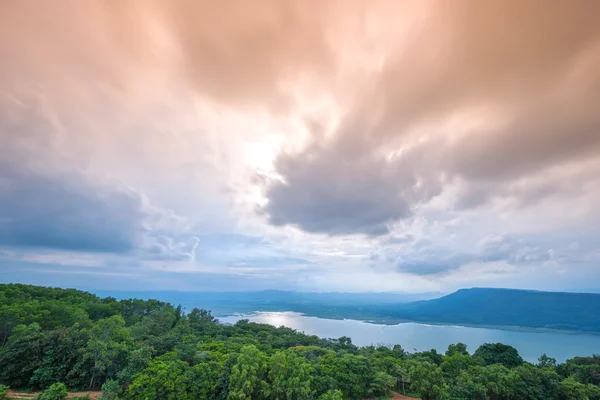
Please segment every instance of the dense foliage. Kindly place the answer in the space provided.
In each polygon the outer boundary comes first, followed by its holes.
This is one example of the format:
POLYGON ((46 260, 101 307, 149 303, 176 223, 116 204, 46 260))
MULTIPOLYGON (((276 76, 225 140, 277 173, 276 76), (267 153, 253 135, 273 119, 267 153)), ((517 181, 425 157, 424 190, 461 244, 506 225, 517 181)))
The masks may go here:
POLYGON ((0 400, 2 400, 6 399, 7 395, 9 391, 9 386, 0 384, 0 400))
POLYGON ((299 333, 291 329, 241 321, 232 326, 221 324, 206 310, 195 309, 186 314, 178 307, 159 301, 102 299, 87 292, 11 284, 0 286, 0 383, 21 389, 43 390, 39 399, 63 398, 67 387, 74 390, 103 389, 103 399, 191 399, 243 400, 248 399, 345 399, 384 398, 390 389, 400 392, 418 394, 423 399, 553 399, 557 400, 582 399, 600 400, 600 356, 578 357, 561 364, 544 354, 537 365, 524 362, 514 348, 499 343, 481 345, 471 356, 463 344, 451 345, 444 355, 434 350, 407 354, 399 345, 356 347, 348 337, 324 339, 299 333))

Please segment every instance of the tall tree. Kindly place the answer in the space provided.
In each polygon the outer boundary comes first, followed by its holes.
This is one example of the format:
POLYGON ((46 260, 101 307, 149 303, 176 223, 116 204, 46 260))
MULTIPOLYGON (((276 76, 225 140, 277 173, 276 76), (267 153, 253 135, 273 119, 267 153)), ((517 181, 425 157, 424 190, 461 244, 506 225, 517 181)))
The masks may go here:
POLYGON ((448 398, 447 386, 444 380, 442 370, 434 364, 426 361, 422 362, 415 362, 411 364, 409 371, 411 383, 411 389, 418 392, 423 400, 438 400, 448 398))
POLYGON ((311 374, 313 369, 311 365, 305 358, 297 355, 294 351, 278 351, 271 357, 269 365, 270 366, 269 377, 272 383, 271 397, 277 400, 303 400, 312 398, 312 393, 311 386, 312 378, 311 374))
POLYGON ((223 366, 222 363, 215 361, 204 361, 192 367, 187 373, 187 380, 191 398, 202 400, 215 399, 217 395, 217 386, 219 382, 219 378, 223 370, 223 366))
POLYGON ((447 351, 445 353, 446 356, 451 356, 455 354, 465 355, 469 355, 468 351, 467 350, 467 346, 463 343, 449 344, 447 351))
POLYGON ((125 320, 120 316, 113 316, 106 319, 101 319, 95 324, 90 331, 90 338, 86 347, 83 352, 83 359, 91 361, 93 365, 90 380, 88 387, 91 389, 95 387, 107 377, 112 378, 118 371, 125 361, 127 347, 130 340, 129 332, 125 327, 125 320))
POLYGON ((241 348, 236 364, 232 368, 229 380, 229 389, 228 400, 256 400, 267 399, 270 393, 270 389, 269 385, 266 381, 267 375, 267 357, 255 345, 247 345, 241 348))
POLYGON ((179 361, 165 361, 158 359, 152 362, 147 368, 133 377, 133 381, 127 389, 127 397, 133 399, 164 400, 196 400, 191 395, 188 384, 187 373, 189 369, 186 363, 179 361))
POLYGON ((187 316, 190 326, 195 333, 200 334, 209 333, 215 327, 218 322, 216 318, 212 316, 210 311, 203 309, 193 308, 191 312, 187 316))
POLYGON ((26 387, 29 383, 34 371, 41 366, 44 354, 44 340, 46 335, 37 323, 33 323, 29 325, 21 325, 15 328, 6 345, 0 349, 0 383, 4 383, 14 387, 26 387))
POLYGON ((482 345, 474 352, 473 357, 483 359, 486 365, 497 364, 502 364, 509 368, 517 367, 523 363, 523 360, 516 349, 514 347, 500 343, 487 343, 482 345))

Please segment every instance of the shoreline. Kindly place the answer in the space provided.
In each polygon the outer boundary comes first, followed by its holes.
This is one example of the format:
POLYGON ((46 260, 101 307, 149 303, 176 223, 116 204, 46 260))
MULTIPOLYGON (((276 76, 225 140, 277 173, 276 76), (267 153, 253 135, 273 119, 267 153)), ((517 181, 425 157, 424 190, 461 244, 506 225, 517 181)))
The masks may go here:
POLYGON ((380 325, 393 326, 408 323, 413 323, 423 325, 458 327, 474 328, 531 333, 550 333, 576 335, 585 335, 600 336, 600 332, 571 330, 567 330, 548 328, 542 328, 519 326, 503 325, 481 324, 473 324, 452 322, 440 321, 429 321, 402 319, 388 318, 371 319, 367 318, 357 318, 338 316, 334 317, 330 316, 323 316, 316 313, 307 313, 299 311, 289 310, 254 310, 256 311, 233 312, 216 315, 214 317, 247 316, 255 315, 259 313, 288 312, 296 313, 302 316, 334 320, 349 320, 367 323, 375 325, 380 325))

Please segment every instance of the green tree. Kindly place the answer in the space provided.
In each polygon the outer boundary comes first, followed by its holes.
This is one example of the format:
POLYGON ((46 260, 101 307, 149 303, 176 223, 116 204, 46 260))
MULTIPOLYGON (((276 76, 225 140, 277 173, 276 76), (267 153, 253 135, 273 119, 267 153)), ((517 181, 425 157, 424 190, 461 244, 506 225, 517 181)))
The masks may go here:
POLYGON ((43 311, 37 321, 45 329, 56 329, 66 327, 70 327, 77 323, 80 325, 85 326, 89 324, 89 318, 87 313, 81 306, 58 300, 46 300, 41 305, 43 311))
POLYGON ((121 383, 129 383, 134 375, 140 372, 148 366, 152 360, 152 355, 153 349, 145 344, 141 344, 140 347, 130 351, 127 355, 127 361, 124 368, 119 371, 117 375, 118 378, 121 383))
POLYGON ((330 390, 323 394, 319 397, 319 400, 344 400, 344 398, 343 394, 340 390, 336 389, 334 390, 330 390))
POLYGON ((173 349, 178 342, 177 338, 169 334, 176 325, 178 317, 177 310, 170 306, 163 306, 162 308, 151 311, 149 315, 142 318, 142 320, 131 327, 131 335, 134 340, 139 342, 143 342, 154 349, 154 355, 161 355, 173 349))
POLYGON ((346 399, 359 399, 363 397, 371 396, 373 389, 372 385, 375 371, 366 357, 347 353, 340 353, 341 356, 333 352, 330 352, 321 357, 319 361, 317 374, 319 377, 317 385, 317 393, 323 393, 331 389, 340 389, 346 399))
POLYGON ((25 305, 17 305, 5 304, 4 302, 0 302, 0 327, 0 347, 5 346, 13 332, 14 328, 20 325, 33 322, 33 310, 25 305))
POLYGON ((459 352, 455 352, 450 356, 445 356, 443 361, 440 366, 440 367, 444 374, 445 379, 451 382, 456 378, 463 372, 468 370, 470 366, 475 365, 476 359, 472 359, 469 355, 465 355, 459 352))
POLYGON ((229 387, 228 400, 254 400, 267 399, 270 393, 269 385, 266 381, 267 375, 267 357, 255 345, 247 345, 241 348, 236 364, 232 368, 229 380, 229 387))
POLYGON ((9 386, 0 384, 0 400, 3 400, 7 399, 7 395, 10 389, 9 386))
POLYGON ((272 383, 271 397, 277 400, 302 400, 312 398, 312 392, 311 388, 312 378, 311 374, 313 369, 311 365, 305 358, 298 355, 292 351, 278 351, 271 357, 269 365, 270 369, 268 375, 272 383))
POLYGON ((110 377, 115 376, 117 372, 125 361, 125 354, 129 340, 129 332, 124 328, 125 322, 121 316, 113 316, 106 319, 101 319, 94 325, 90 331, 90 338, 86 347, 83 351, 83 356, 84 360, 90 360, 92 364, 92 371, 88 387, 91 389, 97 386, 97 383, 103 381, 106 376, 110 377))
POLYGON ((60 400, 65 399, 68 394, 68 392, 65 384, 59 382, 52 385, 47 389, 41 392, 36 398, 36 400, 60 400))
POLYGON ((390 375, 383 371, 375 371, 374 376, 370 385, 369 395, 377 397, 377 398, 385 396, 388 394, 390 388, 392 388, 395 386, 396 380, 390 375))
POLYGON ((347 336, 342 336, 337 339, 333 339, 332 342, 334 349, 339 350, 343 350, 351 352, 353 352, 357 350, 357 348, 352 342, 351 338, 347 336))
POLYGON ((190 394, 187 378, 187 372, 189 368, 186 363, 179 361, 172 361, 154 360, 147 368, 134 376, 133 381, 127 390, 127 397, 133 399, 172 400, 193 400, 190 394))
POLYGON ((445 399, 447 396, 447 386, 444 380, 442 370, 434 364, 427 361, 415 362, 411 363, 409 370, 411 385, 411 390, 418 392, 423 400, 432 400, 445 399))
POLYGON ((595 356, 591 357, 577 357, 570 359, 565 363, 557 366, 557 370, 563 377, 574 376, 578 382, 587 384, 600 385, 600 356, 595 356))
MULTIPOLYGON (((91 400, 91 398, 90 393, 79 396, 75 396, 71 397, 71 400, 91 400)), ((102 397, 97 398, 100 400, 102 400, 102 397)))
POLYGON ((210 333, 214 329, 218 322, 216 318, 212 316, 210 311, 203 309, 193 308, 191 312, 187 316, 190 326, 193 331, 198 334, 210 333))
POLYGON ((77 365, 81 357, 81 353, 88 343, 89 338, 88 331, 76 325, 69 328, 62 328, 48 332, 45 336, 43 341, 42 350, 44 355, 39 366, 34 372, 30 380, 30 384, 42 388, 46 388, 56 382, 63 382, 70 387, 83 387, 86 383, 79 372, 77 365))
POLYGON ((377 370, 385 372, 391 379, 391 383, 388 387, 405 392, 405 387, 408 380, 408 371, 403 361, 395 356, 386 355, 382 357, 378 357, 373 360, 373 365, 377 370))
POLYGON ((38 323, 33 323, 29 325, 20 325, 14 329, 11 336, 4 347, 0 347, 0 382, 8 384, 13 387, 26 387, 29 383, 36 369, 40 367, 43 359, 43 347, 45 335, 38 323))
POLYGON ((395 344, 392 349, 392 352, 398 357, 402 359, 404 359, 405 358, 407 353, 406 352, 402 347, 401 345, 397 344, 395 344))
POLYGON ((464 344, 459 342, 459 343, 449 345, 447 350, 445 353, 446 356, 453 356, 454 354, 458 354, 468 356, 469 354, 467 350, 467 346, 464 344))
POLYGON ((186 378, 190 389, 190 398, 203 400, 216 398, 218 390, 217 386, 219 382, 219 379, 223 371, 223 367, 222 363, 212 360, 201 362, 188 370, 186 378))
POLYGON ((548 356, 544 353, 538 359, 538 363, 537 365, 541 368, 555 368, 557 363, 556 364, 556 359, 548 356))
POLYGON ((118 400, 122 390, 120 386, 116 380, 110 379, 103 383, 101 388, 102 394, 101 400, 118 400))
POLYGON ((502 364, 509 368, 517 367, 523 363, 523 360, 518 353, 518 352, 514 347, 500 343, 495 343, 491 344, 487 343, 480 346, 473 355, 474 358, 479 358, 483 359, 486 365, 497 364, 502 364))
POLYGON ((487 400, 488 398, 486 388, 482 383, 474 381, 472 376, 463 370, 455 379, 454 383, 451 387, 452 399, 479 400, 487 400))
POLYGON ((416 360, 429 362, 435 364, 435 365, 440 366, 443 361, 443 355, 439 353, 438 353, 436 349, 431 349, 431 350, 414 353, 411 357, 416 360))
POLYGON ((588 391, 586 385, 576 381, 572 376, 561 381, 559 385, 559 400, 589 400, 587 393, 588 391))
POLYGON ((485 386, 486 394, 490 400, 510 399, 514 398, 515 384, 514 377, 509 376, 510 370, 501 364, 495 364, 488 366, 477 366, 469 368, 469 373, 475 381, 479 382, 485 386))
POLYGON ((509 374, 514 382, 515 391, 514 395, 520 399, 529 399, 533 400, 538 399, 550 400, 557 399, 559 388, 560 376, 554 370, 538 368, 527 363, 511 370, 509 374))
POLYGON ((587 384, 586 387, 586 395, 588 396, 589 400, 600 400, 600 386, 591 384, 587 384))

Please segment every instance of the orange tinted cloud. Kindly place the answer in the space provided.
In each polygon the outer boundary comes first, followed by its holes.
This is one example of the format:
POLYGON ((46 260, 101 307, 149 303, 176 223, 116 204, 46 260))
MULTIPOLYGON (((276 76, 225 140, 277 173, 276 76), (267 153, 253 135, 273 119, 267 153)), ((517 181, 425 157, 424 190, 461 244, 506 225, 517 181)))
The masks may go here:
MULTIPOLYGON (((59 187, 64 176, 76 176, 84 180, 102 174, 114 180, 135 181, 153 201, 190 212, 206 208, 206 214, 239 218, 222 195, 255 190, 265 197, 257 217, 265 230, 290 225, 311 234, 367 236, 408 233, 418 242, 419 232, 396 232, 397 225, 414 220, 425 207, 437 207, 447 213, 485 213, 485 206, 515 213, 533 206, 538 222, 576 206, 580 220, 595 221, 600 157, 600 23, 600 3, 594 0, 551 2, 539 0, 472 1, 260 0, 256 1, 160 0, 89 1, 59 0, 47 2, 0 0, 0 122, 1 156, 16 176, 30 176, 34 166, 59 187), (239 155, 249 137, 276 137, 268 148, 277 180, 262 179, 258 189, 245 181, 235 187, 227 180, 231 168, 251 169, 239 155), (300 144, 310 134, 309 142, 297 152, 273 154, 285 132, 300 144), (319 109, 322 96, 331 108, 319 109), (205 115, 194 107, 199 103, 208 110, 205 115)), ((405 270, 416 271, 445 258, 458 268, 464 257, 459 251, 434 249, 420 260, 406 255, 405 270)), ((459 216, 451 234, 471 242, 470 232, 481 227, 460 228, 459 216)), ((502 231, 502 225, 485 229, 502 231)))

